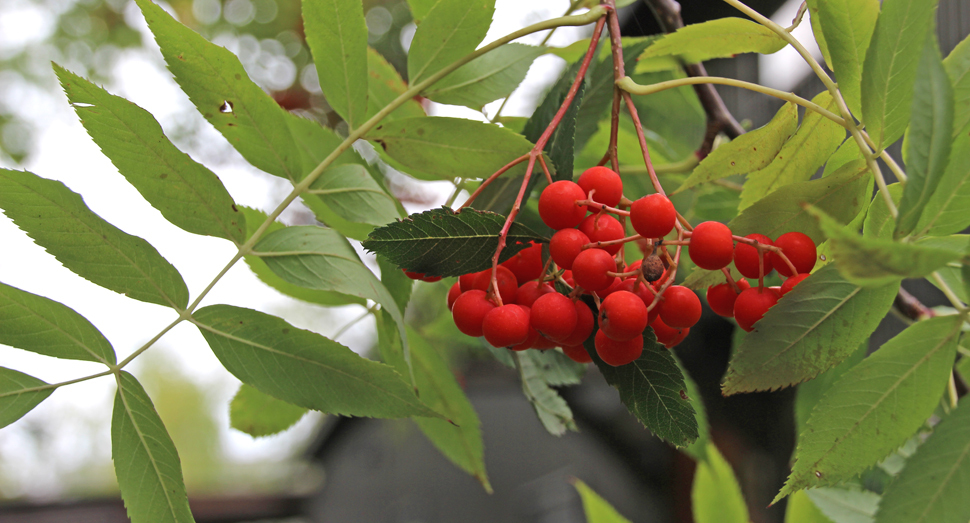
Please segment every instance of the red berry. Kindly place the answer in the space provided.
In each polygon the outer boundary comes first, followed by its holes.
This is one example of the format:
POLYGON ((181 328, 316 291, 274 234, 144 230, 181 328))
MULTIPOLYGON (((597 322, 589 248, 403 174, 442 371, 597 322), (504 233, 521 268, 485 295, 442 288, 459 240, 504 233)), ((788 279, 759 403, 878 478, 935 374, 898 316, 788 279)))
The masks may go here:
POLYGON ((610 286, 605 289, 593 292, 593 293, 601 299, 603 299, 615 292, 622 289, 623 281, 618 276, 610 286))
POLYGON ((406 276, 414 280, 420 280, 424 278, 425 277, 424 273, 422 273, 412 272, 405 269, 402 269, 406 276))
MULTIPOLYGON (((648 309, 653 302, 655 298, 655 294, 650 289, 652 288, 647 284, 642 282, 638 285, 636 285, 637 278, 627 278, 620 287, 621 290, 629 291, 637 295, 648 309)), ((659 315, 660 309, 659 304, 652 309, 648 310, 648 325, 659 315)))
MULTIPOLYGON (((466 292, 470 290, 475 289, 475 282, 479 275, 483 274, 487 272, 490 274, 491 270, 490 268, 485 270, 466 274, 459 276, 459 285, 462 292, 466 292)), ((481 290, 487 290, 485 289, 478 289, 481 290)))
POLYGON ((791 277, 786 280, 781 286, 780 291, 781 296, 783 296, 789 292, 797 285, 802 281, 811 275, 807 273, 803 273, 791 277))
POLYGON ((586 195, 582 188, 574 182, 566 180, 560 180, 546 187, 540 195, 538 206, 540 217, 545 224, 551 228, 557 230, 573 227, 579 224, 586 215, 588 208, 584 205, 576 205, 576 201, 585 199, 586 195))
MULTIPOLYGON (((516 296, 518 288, 518 282, 512 271, 503 266, 499 265, 496 270, 496 278, 503 305, 508 304, 516 303, 516 296)), ((491 281, 491 270, 486 270, 479 274, 476 278, 473 285, 474 289, 488 291, 491 281)))
POLYGON ((577 363, 589 363, 593 361, 583 345, 577 345, 573 346, 567 345, 563 345, 562 350, 565 355, 577 363))
POLYGON ((540 333, 537 339, 533 344, 532 348, 538 350, 547 350, 558 346, 558 344, 544 336, 540 333))
POLYGON ((553 341, 557 342, 568 338, 577 325, 577 315, 576 308, 572 301, 564 295, 556 293, 550 293, 539 297, 533 304, 531 311, 531 325, 544 336, 553 341))
MULTIPOLYGON (((812 272, 817 260, 817 249, 811 238, 801 232, 790 232, 779 236, 774 245, 779 248, 792 263, 799 274, 812 272)), ((793 276, 789 267, 777 254, 771 252, 772 263, 781 275, 788 277, 793 276)))
POLYGON ((578 185, 585 191, 588 196, 593 192, 591 199, 596 202, 611 207, 616 207, 622 197, 623 187, 621 179, 617 173, 606 167, 598 166, 585 170, 577 181, 578 185))
POLYGON ((650 325, 654 332, 658 342, 668 348, 672 347, 677 343, 685 338, 689 328, 674 328, 669 326, 663 322, 662 318, 657 317, 650 325))
MULTIPOLYGON (((606 242, 621 239, 625 237, 625 232, 623 226, 616 218, 604 213, 597 213, 587 217, 580 223, 578 228, 589 238, 590 242, 606 242)), ((617 244, 608 246, 598 247, 614 255, 621 249, 622 244, 617 244)))
POLYGON ((510 350, 517 351, 523 351, 531 348, 535 348, 537 341, 542 338, 540 334, 530 325, 528 329, 529 333, 525 341, 517 345, 508 347, 510 350))
POLYGON ((591 309, 581 300, 576 300, 574 304, 577 315, 577 321, 576 326, 571 334, 565 339, 561 343, 563 347, 570 345, 581 345, 592 333, 595 325, 595 321, 591 309))
POLYGON ((460 287, 458 282, 455 282, 449 290, 447 301, 448 309, 452 310, 455 300, 460 296, 461 292, 460 287))
POLYGON ((639 199, 633 202, 630 209, 630 223, 637 233, 646 238, 661 238, 670 233, 676 223, 676 210, 668 198, 656 192, 639 199))
POLYGON ((574 259, 572 270, 572 276, 576 284, 591 292, 605 289, 611 286, 616 278, 607 274, 607 272, 616 272, 616 264, 614 258, 606 251, 594 248, 583 251, 574 259))
POLYGON ((675 328, 691 328, 700 318, 702 310, 700 300, 692 290, 682 286, 674 285, 666 289, 663 295, 663 300, 660 305, 660 316, 666 325, 675 328))
POLYGON ((421 281, 429 283, 433 283, 441 280, 443 276, 424 276, 421 280, 421 281))
MULTIPOLYGON (((760 278, 759 265, 759 257, 757 248, 738 241, 734 251, 734 262, 735 266, 742 275, 748 278, 760 278)), ((767 251, 763 251, 762 255, 764 267, 764 275, 769 274, 772 270, 772 258, 767 251)), ((756 240, 759 243, 771 246, 773 243, 767 236, 759 234, 749 234, 745 238, 756 240)))
POLYGON ((493 308, 483 317, 482 331, 486 341, 495 347, 505 347, 514 346, 524 342, 528 338, 530 325, 530 314, 529 309, 513 304, 493 308))
POLYGON ((642 353, 643 347, 643 336, 639 335, 629 340, 623 341, 618 341, 610 339, 601 329, 595 336, 595 345, 596 351, 600 358, 606 363, 612 366, 618 366, 627 364, 639 358, 642 353))
POLYGON ((509 269, 516 277, 517 281, 522 282, 538 279, 541 275, 543 266, 541 256, 542 248, 541 244, 533 244, 533 245, 519 252, 501 264, 509 269))
POLYGON ((730 229, 726 226, 718 222, 709 221, 702 223, 695 227, 691 235, 688 252, 691 259, 699 268, 710 270, 718 270, 727 266, 733 260, 734 245, 730 229))
POLYGON ((549 248, 550 254, 554 262, 561 268, 566 269, 570 269, 575 258, 583 249, 581 248, 590 242, 589 238, 582 231, 572 228, 568 228, 557 231, 552 237, 549 244, 549 248))
MULTIPOLYGON (((739 293, 735 293, 734 288, 728 283, 724 283, 709 287, 707 293, 707 300, 710 307, 716 314, 726 317, 734 317, 734 305, 739 293)), ((736 282, 741 291, 747 290, 750 286, 747 280, 741 279, 736 282)))
POLYGON ((631 292, 621 290, 611 294, 604 299, 600 308, 599 326, 602 332, 611 339, 618 341, 625 341, 642 334, 648 323, 648 316, 647 307, 639 297, 631 292))
POLYGON ((476 337, 482 336, 482 325, 485 315, 496 306, 488 300, 484 291, 474 289, 463 293, 457 298, 452 309, 453 318, 456 325, 461 332, 469 336, 476 337))
POLYGON ((516 295, 516 303, 526 307, 531 307, 537 298, 544 294, 555 292, 553 287, 545 282, 540 286, 539 282, 535 280, 524 282, 519 288, 516 295))
POLYGON ((735 303, 734 312, 734 316, 739 326, 744 330, 749 332, 753 330, 753 325, 760 320, 768 309, 775 305, 780 297, 778 292, 769 288, 763 289, 755 288, 751 288, 740 293, 735 303))

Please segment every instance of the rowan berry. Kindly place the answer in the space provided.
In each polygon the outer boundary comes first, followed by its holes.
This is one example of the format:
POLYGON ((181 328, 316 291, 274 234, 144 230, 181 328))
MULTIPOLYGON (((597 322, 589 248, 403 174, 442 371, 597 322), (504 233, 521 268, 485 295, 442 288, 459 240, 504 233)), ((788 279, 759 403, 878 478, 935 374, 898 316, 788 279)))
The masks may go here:
MULTIPOLYGON (((733 317, 735 302, 739 294, 735 292, 733 287, 728 283, 724 283, 709 287, 707 291, 707 300, 710 307, 716 314, 726 317, 733 317)), ((740 291, 743 291, 751 287, 747 280, 741 279, 736 282, 740 291)))
POLYGON ((788 278, 781 286, 780 291, 780 295, 783 296, 789 292, 797 285, 802 281, 811 275, 807 273, 803 273, 788 278))
MULTIPOLYGON (((496 270, 496 280, 503 305, 508 304, 516 303, 516 298, 518 287, 518 282, 512 271, 503 266, 499 265, 496 270)), ((488 292, 491 282, 491 270, 486 270, 479 274, 474 281, 473 288, 488 292)))
POLYGON ((554 288, 550 285, 546 283, 539 284, 537 280, 531 280, 522 284, 519 288, 516 294, 516 303, 526 307, 531 307, 537 298, 544 294, 555 292, 554 288))
POLYGON ((557 342, 567 338, 576 327, 577 321, 576 307, 570 299, 560 293, 550 293, 541 296, 532 304, 530 324, 541 334, 551 340, 557 342))
POLYGON ((610 338, 616 341, 625 341, 642 334, 648 323, 648 313, 647 308, 640 297, 629 291, 621 290, 608 295, 602 302, 599 312, 599 324, 601 331, 610 338))
POLYGON ((749 288, 738 295, 734 308, 734 316, 739 326, 744 330, 749 332, 753 330, 753 325, 763 317, 767 310, 774 306, 780 297, 778 292, 770 288, 761 289, 757 288, 749 288))
MULTIPOLYGON (((801 232, 790 232, 780 236, 775 240, 774 245, 779 248, 794 266, 798 274, 810 273, 817 261, 817 249, 811 238, 801 232)), ((771 253, 772 263, 781 275, 788 277, 793 276, 789 267, 780 256, 775 253, 771 253)))
POLYGON ((453 318, 456 325, 461 332, 472 337, 477 337, 482 336, 482 326, 485 315, 496 306, 488 300, 484 291, 474 289, 463 293, 457 298, 452 308, 453 318))
MULTIPOLYGON (((459 276, 459 285, 462 292, 466 292, 470 290, 475 289, 475 282, 479 275, 486 273, 491 273, 491 268, 480 271, 466 274, 459 276)), ((485 289, 478 289, 481 290, 487 290, 485 289)))
MULTIPOLYGON (((623 226, 617 219, 610 215, 605 213, 598 213, 587 216, 579 225, 578 228, 581 231, 589 238, 590 242, 607 242, 621 239, 625 237, 625 232, 623 226)), ((598 247, 614 255, 622 248, 621 243, 607 246, 598 247)))
POLYGON ((577 315, 577 321, 576 326, 571 334, 565 339, 561 343, 563 347, 570 345, 581 345, 592 333, 595 326, 595 322, 593 314, 588 305, 581 300, 575 300, 574 304, 577 315))
POLYGON ((641 198, 633 202, 630 209, 630 222, 634 230, 645 238, 661 238, 670 233, 676 223, 676 211, 673 205, 667 197, 658 193, 654 193, 641 198))
POLYGON ((601 330, 596 333, 594 342, 597 354, 606 363, 612 366, 621 366, 632 362, 638 359, 642 353, 643 349, 643 338, 641 334, 629 340, 621 341, 612 340, 601 330))
POLYGON ((517 345, 508 347, 510 350, 517 351, 523 351, 531 348, 535 348, 537 341, 542 338, 540 334, 530 325, 528 329, 528 335, 525 341, 517 345))
POLYGON ((675 328, 691 328, 700 318, 702 310, 700 300, 692 290, 682 286, 674 285, 667 288, 663 295, 663 300, 659 305, 661 318, 666 325, 675 328))
POLYGON ((575 258, 582 250, 583 246, 590 243, 589 237, 580 230, 572 228, 568 228, 557 231, 552 237, 550 241, 549 248, 550 254, 554 262, 561 268, 566 269, 570 269, 575 258))
POLYGON ((552 229, 557 230, 574 227, 580 223, 586 215, 588 208, 584 205, 577 205, 576 201, 584 200, 586 196, 585 191, 576 183, 566 180, 560 180, 546 187, 540 195, 538 206, 540 217, 544 223, 552 229))
POLYGON ((577 181, 578 184, 593 201, 611 207, 616 207, 622 196, 623 188, 622 181, 619 175, 611 169, 600 166, 595 166, 584 171, 577 181), (592 197, 589 196, 592 191, 592 197))
MULTIPOLYGON (((763 260, 763 274, 767 275, 773 270, 772 259, 765 249, 760 257, 757 248, 748 244, 742 242, 738 242, 734 250, 734 264, 738 271, 744 276, 748 278, 760 278, 759 257, 763 260)), ((771 239, 764 235, 760 234, 751 234, 744 237, 769 246, 773 245, 771 239)))
POLYGON ((727 226, 718 222, 709 221, 702 223, 695 227, 691 235, 688 252, 691 260, 700 268, 710 270, 718 270, 725 267, 733 260, 734 246, 731 231, 727 226))
POLYGON ((522 282, 539 278, 542 273, 543 266, 542 261, 542 245, 534 243, 533 245, 522 250, 501 264, 509 269, 516 277, 517 281, 522 282))
POLYGON ((578 345, 563 345, 562 350, 565 355, 577 363, 588 363, 592 362, 592 359, 582 344, 578 345))
POLYGON ((577 285, 588 291, 594 291, 606 289, 612 285, 616 278, 607 274, 607 272, 616 272, 616 264, 614 258, 606 251, 594 248, 582 251, 574 260, 572 268, 572 277, 577 285))
POLYGON ((455 301, 461 293, 460 287, 458 282, 455 282, 450 289, 447 297, 447 301, 448 309, 452 310, 455 301))
POLYGON ((669 349, 680 343, 686 337, 689 332, 690 328, 677 328, 671 327, 664 323, 661 317, 657 317, 650 325, 654 332, 658 342, 669 349))
POLYGON ((505 347, 514 346, 526 341, 529 333, 530 314, 528 309, 515 304, 509 304, 491 309, 483 318, 482 331, 486 341, 495 347, 505 347))

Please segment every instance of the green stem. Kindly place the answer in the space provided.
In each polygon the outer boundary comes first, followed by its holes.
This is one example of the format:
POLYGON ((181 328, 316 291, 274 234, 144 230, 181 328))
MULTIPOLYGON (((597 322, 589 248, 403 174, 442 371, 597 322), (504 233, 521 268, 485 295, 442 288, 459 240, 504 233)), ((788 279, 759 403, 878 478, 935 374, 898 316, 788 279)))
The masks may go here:
POLYGON ((6 397, 9 395, 17 395, 26 393, 37 392, 56 389, 60 387, 90 380, 96 378, 109 375, 115 373, 119 367, 116 367, 111 369, 94 374, 62 382, 44 385, 2 393, 0 393, 0 398, 6 397))
POLYGON ((970 313, 970 309, 965 306, 953 290, 949 286, 941 276, 938 271, 935 271, 930 275, 951 303, 951 305, 961 313, 965 315, 970 313))

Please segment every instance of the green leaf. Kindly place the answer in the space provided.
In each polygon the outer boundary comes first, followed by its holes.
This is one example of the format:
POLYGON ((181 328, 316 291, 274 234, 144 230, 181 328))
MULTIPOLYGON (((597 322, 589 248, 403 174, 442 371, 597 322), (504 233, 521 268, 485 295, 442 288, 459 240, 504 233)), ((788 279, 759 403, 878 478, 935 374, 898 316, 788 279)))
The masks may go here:
POLYGON ((841 227, 837 222, 820 211, 809 207, 808 211, 819 219, 820 226, 828 238, 835 265, 846 279, 856 284, 870 287, 884 285, 906 278, 925 277, 935 270, 961 258, 964 254, 966 245, 951 249, 899 242, 883 239, 865 237, 841 227))
POLYGON ((299 421, 306 413, 308 409, 291 404, 264 393, 255 388, 243 383, 231 401, 229 410, 230 420, 230 426, 255 438, 273 435, 285 431, 299 421))
POLYGON ((112 457, 120 491, 132 523, 190 522, 194 521, 188 502, 177 450, 157 413, 151 400, 139 382, 129 373, 123 371, 117 374, 118 389, 115 397, 111 428, 112 457))
POLYGON ((686 447, 696 440, 699 435, 695 413, 687 394, 683 374, 669 351, 657 342, 652 330, 644 331, 644 349, 640 358, 626 365, 614 367, 602 361, 596 352, 592 335, 585 343, 587 351, 608 383, 619 392, 620 400, 635 417, 655 435, 678 447, 686 447))
POLYGON ((462 66, 433 85, 422 93, 426 97, 439 103, 465 106, 475 110, 481 111, 484 105, 500 98, 507 97, 524 79, 533 61, 545 52, 545 48, 513 43, 502 46, 481 56, 462 66))
POLYGON ((357 0, 303 0, 302 8, 306 39, 315 63, 321 89, 330 107, 354 129, 366 120, 368 75, 367 46, 368 31, 365 22, 362 3, 357 0))
MULTIPOLYGON (((367 250, 385 256, 399 267, 431 276, 457 276, 486 269, 491 266, 491 257, 498 245, 498 237, 506 218, 497 214, 467 208, 457 213, 445 207, 413 214, 406 219, 374 230, 362 246, 367 250)), ((508 232, 506 248, 502 250, 501 262, 530 246, 530 242, 544 242, 548 240, 514 221, 508 232)))
POLYGON ((835 172, 844 165, 854 160, 865 160, 855 140, 849 139, 844 142, 826 162, 823 170, 822 177, 828 176, 835 172))
MULTIPOLYGON (((726 282, 726 279, 722 271, 708 271, 695 266, 685 280, 682 285, 694 290, 705 291, 710 286, 726 282)), ((743 277, 731 263, 728 268, 731 272, 732 278, 736 281, 743 277)))
POLYGON ((880 500, 880 495, 870 491, 852 487, 823 487, 802 492, 818 507, 822 513, 836 523, 873 523, 876 510, 880 500))
POLYGON ((28 375, 8 368, 0 367, 0 429, 18 420, 49 396, 54 391, 54 387, 47 387, 47 383, 28 375))
POLYGON ((160 126, 150 113, 123 98, 111 94, 54 63, 54 70, 87 132, 127 180, 170 222, 188 232, 224 238, 239 244, 244 242, 245 221, 226 189, 215 174, 180 151, 164 135, 160 126))
MULTIPOLYGON (((742 191, 739 210, 743 210, 780 187, 800 181, 808 181, 836 150, 845 138, 845 128, 813 111, 807 111, 799 128, 785 144, 767 167, 749 174, 742 191)), ((835 104, 828 92, 824 91, 812 99, 815 103, 828 109, 835 109, 835 104)))
POLYGON ((296 328, 279 318, 256 311, 227 305, 214 305, 197 310, 192 320, 198 327, 219 360, 237 378, 263 392, 294 405, 333 414, 388 418, 419 416, 442 417, 418 400, 411 388, 392 367, 360 357, 346 347, 315 333, 296 328))
MULTIPOLYGON (((582 82, 575 96, 564 114, 560 123, 553 132, 545 147, 552 165, 547 166, 552 170, 551 174, 554 181, 567 180, 572 180, 573 176, 575 153, 576 135, 579 131, 577 118, 587 90, 586 82, 582 82)), ((523 200, 526 200, 526 195, 531 195, 532 189, 541 177, 541 166, 536 166, 523 200)), ((514 187, 516 180, 525 180, 516 176, 514 179, 507 176, 507 182, 511 181, 514 187)), ((560 105, 565 101, 565 97, 560 101, 560 105)))
MULTIPOLYGON (((423 179, 434 180, 451 180, 457 177, 472 178, 486 178, 513 160, 529 152, 532 146, 525 138, 499 126, 460 118, 432 117, 399 119, 384 124, 367 133, 367 139, 377 142, 388 156, 404 166, 416 170, 412 174, 423 179)), ((503 176, 512 176, 514 171, 503 176)), ((524 170, 524 162, 519 170, 524 170)))
POLYGON ((398 307, 401 311, 405 311, 410 300, 415 282, 384 256, 378 256, 377 259, 381 275, 381 282, 393 297, 398 307))
POLYGON ((812 411, 824 395, 843 374, 863 360, 866 356, 868 349, 868 341, 865 341, 843 361, 836 366, 822 373, 813 379, 798 385, 795 406, 796 433, 803 433, 812 411))
POLYGON ((722 389, 724 394, 778 389, 806 381, 843 361, 873 332, 892 304, 898 288, 899 283, 877 288, 863 288, 846 281, 833 265, 827 265, 810 275, 772 307, 747 335, 732 356, 722 389))
POLYGON ((944 66, 951 80, 954 92, 954 117, 953 136, 966 135, 967 128, 970 127, 970 36, 958 44, 943 61, 944 66))
POLYGON ((882 6, 863 64, 861 83, 861 99, 862 115, 868 133, 878 150, 895 142, 903 133, 910 120, 915 81, 923 46, 914 44, 924 42, 933 25, 938 0, 887 0, 882 6))
POLYGON ((708 460, 708 445, 711 441, 710 426, 700 391, 695 381, 686 370, 682 363, 675 355, 675 360, 684 378, 687 395, 695 411, 699 436, 695 441, 682 450, 696 461, 700 462, 708 460))
POLYGON ((414 35, 408 54, 408 75, 410 84, 414 85, 426 79, 443 68, 473 52, 485 36, 491 23, 494 10, 494 0, 438 0, 421 22, 414 35))
POLYGON ((527 351, 520 353, 520 358, 531 359, 541 374, 543 380, 551 386, 559 386, 578 385, 586 371, 588 365, 577 363, 558 350, 544 350, 542 351, 527 351))
MULTIPOLYGON (((327 306, 354 304, 365 305, 365 299, 330 291, 308 289, 288 282, 274 273, 259 256, 251 254, 244 256, 244 260, 253 272, 262 282, 283 294, 307 302, 327 306)), ((247 232, 246 239, 248 239, 267 218, 266 214, 258 210, 242 206, 240 208, 247 218, 247 232)), ((269 233, 283 229, 284 225, 278 222, 273 222, 265 232, 269 233)))
POLYGON ((819 23, 830 56, 826 56, 826 62, 835 73, 839 87, 851 112, 857 116, 861 114, 861 82, 863 65, 880 10, 880 0, 813 0, 816 8, 812 10, 812 20, 813 28, 819 23))
POLYGON ((345 164, 325 170, 304 194, 316 195, 335 213, 349 222, 382 225, 399 218, 395 200, 378 185, 362 164, 345 164))
MULTIPOLYGON (((366 119, 371 118, 407 90, 407 86, 395 68, 377 51, 369 47, 367 51, 368 81, 368 90, 366 119)), ((397 119, 427 116, 420 103, 413 99, 409 99, 383 119, 385 122, 397 119)))
POLYGON ((412 15, 413 21, 419 25, 439 0, 407 0, 407 4, 409 5, 412 15))
POLYGON ((80 196, 60 182, 41 178, 29 172, 0 169, 0 208, 18 226, 66 267, 80 276, 96 284, 134 299, 181 309, 188 305, 188 290, 178 271, 168 262, 145 240, 128 234, 110 224, 91 211, 80 196))
POLYGON ((781 187, 744 210, 727 225, 734 235, 745 236, 756 232, 774 238, 788 232, 797 231, 806 234, 818 245, 824 238, 817 219, 808 213, 802 205, 807 203, 828 213, 839 223, 844 224, 853 220, 868 201, 871 191, 871 180, 866 163, 860 159, 846 165, 830 176, 810 181, 798 182, 781 187))
POLYGON ((950 159, 936 189, 929 198, 917 227, 918 235, 944 236, 962 231, 970 225, 970 136, 965 131, 954 139, 950 155, 950 159))
POLYGON ((876 523, 962 523, 970 518, 970 506, 966 502, 970 485, 970 402, 962 399, 959 406, 936 426, 932 435, 907 461, 905 467, 897 479, 886 490, 876 518, 876 523))
POLYGON ((250 79, 238 58, 225 48, 211 43, 195 32, 178 22, 150 0, 136 0, 175 80, 200 112, 250 164, 270 174, 294 181, 302 178, 300 154, 287 125, 284 112, 272 98, 250 79))
POLYGON ((776 501, 796 489, 832 485, 862 472, 901 445, 929 418, 943 393, 956 353, 956 346, 962 320, 958 315, 933 318, 913 324, 855 367, 849 370, 833 385, 814 409, 805 430, 800 436, 792 472, 776 501))
POLYGON ((541 423, 548 432, 555 436, 562 436, 568 430, 578 431, 571 411, 568 405, 556 391, 550 387, 542 368, 534 358, 527 356, 525 352, 513 352, 512 355, 521 379, 523 392, 532 405, 541 423))
POLYGON ((746 523, 750 521, 745 501, 731 465, 724 458, 713 443, 709 443, 707 451, 708 460, 697 464, 691 494, 694 519, 695 523, 746 523))
POLYGON ((680 28, 676 32, 667 34, 652 45, 642 54, 641 59, 665 56, 675 56, 687 63, 696 63, 716 58, 728 58, 738 54, 751 52, 765 54, 771 54, 780 50, 788 44, 780 36, 760 24, 740 18, 726 17, 690 25, 680 28))
POLYGON ((894 234, 895 239, 905 236, 916 228, 924 209, 940 183, 949 161, 953 120, 953 93, 949 78, 944 70, 935 34, 928 34, 917 72, 911 119, 906 142, 908 179, 905 184, 894 234))
POLYGON ((0 343, 40 354, 54 357, 99 362, 109 365, 116 364, 116 357, 112 346, 99 330, 86 319, 72 309, 58 302, 0 283, 0 343))
POLYGON ((587 523, 630 523, 628 519, 619 514, 610 504, 580 480, 573 480, 573 485, 579 493, 582 500, 587 523))
MULTIPOLYGON (((863 230, 863 236, 872 238, 891 239, 894 228, 895 220, 890 213, 889 208, 884 197, 880 194, 876 194, 873 199, 864 221, 863 230)), ((894 203, 898 205, 899 200, 902 196, 903 188, 899 182, 886 186, 894 203)))
MULTIPOLYGON (((785 518, 785 523, 834 523, 832 520, 825 516, 808 496, 805 491, 798 491, 791 495, 787 503, 785 518)), ((815 21, 814 15, 812 20, 815 21)))

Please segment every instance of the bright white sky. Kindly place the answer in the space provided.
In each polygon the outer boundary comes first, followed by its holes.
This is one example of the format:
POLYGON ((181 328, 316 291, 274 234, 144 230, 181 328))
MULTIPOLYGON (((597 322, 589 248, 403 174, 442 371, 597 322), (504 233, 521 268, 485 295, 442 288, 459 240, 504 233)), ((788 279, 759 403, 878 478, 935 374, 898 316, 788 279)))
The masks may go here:
MULTIPOLYGON (((169 224, 125 181, 87 135, 49 74, 51 93, 24 88, 12 89, 0 70, 0 88, 12 106, 28 107, 40 132, 27 169, 43 177, 59 180, 82 195, 91 209, 126 232, 149 240, 181 273, 194 297, 235 253, 227 241, 189 234, 169 224)), ((101 439, 86 450, 109 457, 108 428, 114 384, 108 377, 60 389, 19 422, 0 431, 0 466, 10 483, 0 485, 2 495, 58 495, 56 472, 43 465, 55 462, 64 471, 78 451, 74 428, 92 424, 101 427, 101 439), (53 426, 55 456, 41 457, 31 450, 26 432, 32 426, 53 426)), ((6 256, 0 257, 0 281, 67 304, 91 321, 113 343, 120 361, 173 320, 174 313, 162 307, 131 300, 81 279, 61 265, 0 214, 0 235, 6 256)), ((136 21, 149 45, 149 51, 125 51, 118 65, 118 83, 106 86, 109 91, 125 97, 151 112, 166 130, 196 126, 203 129, 199 151, 188 151, 218 174, 238 204, 270 210, 285 193, 284 184, 249 167, 191 106, 169 75, 133 1, 127 6, 126 19, 136 21), (221 157, 229 160, 213 165, 208 159, 221 157)), ((312 432, 316 418, 304 419, 298 428, 281 436, 256 440, 228 428, 228 404, 239 383, 221 367, 195 328, 184 323, 164 336, 151 351, 163 351, 175 358, 181 371, 217 392, 216 404, 225 429, 221 435, 231 458, 241 461, 283 458, 289 447, 312 432)), ((204 303, 229 303, 280 315, 296 326, 331 335, 363 309, 356 307, 329 309, 304 305, 281 295, 261 284, 241 262, 222 279, 204 303)), ((41 37, 50 31, 50 16, 26 0, 10 0, 0 11, 0 53, 41 37)), ((64 381, 103 370, 98 364, 58 360, 0 346, 3 364, 50 382, 64 381)), ((498 0, 493 24, 485 42, 529 24, 564 13, 569 0, 531 1, 532 11, 523 10, 520 0, 498 0)), ((502 114, 529 115, 539 93, 557 78, 563 64, 559 58, 548 56, 537 59, 522 87, 512 97, 502 114)), ((363 322, 337 340, 355 350, 365 350, 373 343, 372 324, 363 322)), ((563 28, 556 32, 549 44, 563 46, 587 35, 587 28, 563 28)), ((482 114, 463 108, 434 106, 430 114, 482 119, 482 114)), ((442 204, 451 186, 444 183, 425 189, 438 198, 428 208, 442 204)), ((538 44, 542 34, 519 41, 538 44)), ((498 108, 498 101, 485 108, 488 115, 498 108)), ((790 24, 791 14, 779 23, 790 24)), ((781 64, 800 62, 786 58, 781 64)))

